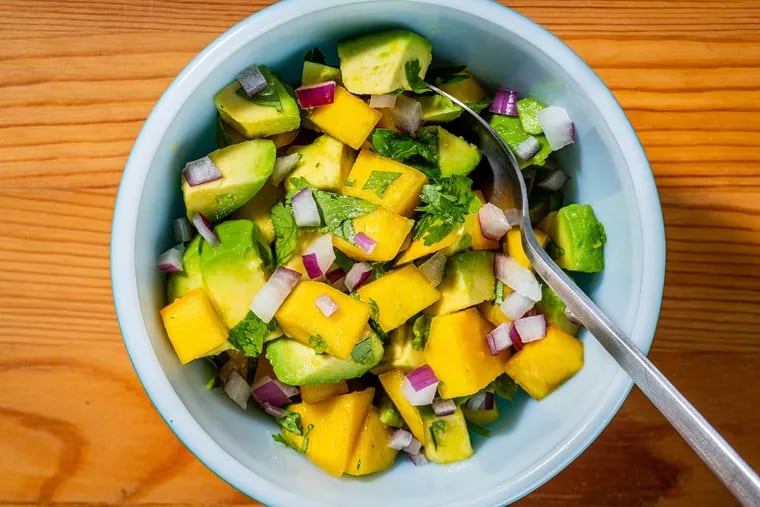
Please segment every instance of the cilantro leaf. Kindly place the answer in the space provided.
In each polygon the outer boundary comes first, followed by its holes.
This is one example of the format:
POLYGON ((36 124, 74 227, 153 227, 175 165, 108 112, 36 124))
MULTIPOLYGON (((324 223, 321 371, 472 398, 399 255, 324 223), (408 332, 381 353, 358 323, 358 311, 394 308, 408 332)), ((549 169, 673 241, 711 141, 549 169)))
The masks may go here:
POLYGON ((321 336, 317 335, 311 335, 308 340, 309 345, 314 348, 315 352, 318 354, 324 354, 327 348, 327 344, 321 336))
POLYGON ((209 390, 213 389, 221 385, 221 383, 218 374, 218 366, 214 360, 214 359, 210 357, 205 357, 206 361, 211 367, 206 385, 206 388, 209 390))
POLYGON ((249 98, 242 86, 235 91, 237 95, 260 106, 273 107, 279 112, 283 111, 282 105, 276 85, 277 79, 272 72, 263 66, 259 66, 259 69, 264 76, 267 82, 267 86, 255 95, 249 98))
POLYGON ((469 213, 472 203, 478 200, 471 188, 472 180, 465 176, 455 175, 441 180, 437 183, 424 184, 420 197, 425 205, 416 209, 423 214, 415 225, 414 234, 414 239, 424 238, 424 244, 428 246, 438 242, 451 232, 460 224, 464 222, 465 216, 469 213))
POLYGON ((374 351, 372 345, 372 337, 367 337, 356 344, 352 350, 351 355, 352 360, 360 364, 370 364, 374 359, 374 351))
POLYGON ((421 67, 418 59, 414 59, 406 62, 405 65, 405 71, 407 80, 411 89, 415 93, 420 94, 429 92, 431 90, 424 81, 422 76, 420 76, 421 71, 421 67))
POLYGON ((368 303, 370 307, 371 313, 369 323, 370 327, 381 339, 386 344, 389 338, 387 333, 383 330, 379 323, 379 308, 377 303, 374 299, 370 298, 368 303))
POLYGON ((307 452, 309 443, 309 436, 315 425, 311 424, 310 423, 307 427, 306 431, 303 436, 303 442, 300 451, 303 455, 307 452))
POLYGON ((288 431, 294 434, 299 436, 303 434, 301 418, 301 414, 294 412, 286 411, 286 414, 282 417, 277 419, 277 422, 284 428, 288 431))
POLYGON ((462 73, 466 70, 466 65, 458 65, 454 66, 446 66, 429 69, 426 78, 431 82, 438 86, 446 84, 457 85, 465 80, 469 79, 469 75, 462 73))
POLYGON ((487 386, 485 390, 505 399, 512 400, 518 389, 518 386, 512 378, 505 374, 498 377, 487 386))
POLYGON ((432 166, 437 170, 438 162, 438 143, 437 130, 422 128, 417 139, 413 138, 406 134, 387 129, 375 129, 371 138, 371 142, 376 151, 382 156, 404 163, 417 166, 417 165, 432 166))
POLYGON ((426 314, 421 314, 414 322, 412 329, 413 334, 412 347, 416 350, 423 350, 428 338, 432 317, 426 314))
POLYGON ((275 243, 275 249, 277 265, 281 265, 287 262, 296 250, 297 240, 297 229, 294 217, 291 208, 278 201, 272 208, 270 213, 276 238, 275 243))
POLYGON ((382 199, 388 187, 392 183, 401 176, 401 172, 381 171, 373 170, 365 183, 362 187, 363 190, 375 191, 375 194, 382 199))
POLYGON ((493 101, 490 97, 487 96, 482 99, 476 102, 469 102, 465 104, 475 112, 479 113, 484 109, 490 106, 493 101))
POLYGON ((296 447, 288 441, 285 437, 278 433, 272 435, 273 440, 286 446, 295 450, 300 453, 301 451, 300 449, 296 447))
POLYGON ((386 275, 389 270, 393 268, 392 262, 383 262, 380 261, 376 262, 370 262, 370 266, 372 269, 375 279, 381 278, 381 277, 386 275))
POLYGON ((305 54, 304 59, 305 62, 310 62, 325 65, 326 61, 324 54, 316 47, 312 48, 305 54))
POLYGON ((440 433, 445 432, 446 428, 446 422, 439 419, 430 424, 429 431, 435 450, 438 446, 437 435, 440 433))
POLYGON ((346 273, 348 273, 354 264, 354 261, 347 256, 342 252, 340 250, 334 249, 335 255, 336 257, 334 263, 341 269, 346 273))
POLYGON ((247 356, 252 357, 256 357, 262 352, 264 338, 269 334, 269 332, 275 329, 277 324, 274 319, 268 324, 265 323, 257 316, 253 312, 249 311, 245 318, 232 328, 229 332, 228 339, 235 347, 243 352, 247 356))
POLYGON ((497 279, 495 284, 494 297, 492 301, 496 305, 501 305, 504 300, 504 284, 502 281, 497 279))
POLYGON ((271 248, 269 244, 264 239, 261 231, 256 223, 253 223, 253 243, 265 267, 273 267, 274 260, 271 248))
POLYGON ((374 299, 370 298, 368 303, 370 307, 371 311, 371 313, 370 318, 375 321, 379 320, 379 309, 378 305, 374 299))

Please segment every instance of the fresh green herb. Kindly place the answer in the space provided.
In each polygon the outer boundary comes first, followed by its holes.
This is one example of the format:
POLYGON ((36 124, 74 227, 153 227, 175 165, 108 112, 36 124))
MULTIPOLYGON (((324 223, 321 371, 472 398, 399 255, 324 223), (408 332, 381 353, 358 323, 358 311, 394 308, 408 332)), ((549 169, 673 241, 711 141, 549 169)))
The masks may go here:
POLYGON ((281 265, 287 262, 292 256, 296 249, 297 241, 297 228, 291 208, 281 202, 277 202, 272 208, 270 213, 275 234, 275 249, 277 265, 281 265))
POLYGON ((446 424, 445 421, 439 419, 430 424, 429 431, 435 449, 438 449, 438 444, 437 437, 439 433, 445 432, 446 428, 446 424))
POLYGON ((429 69, 426 77, 429 81, 438 86, 446 84, 457 85, 470 78, 464 72, 467 66, 461 65, 456 66, 446 66, 429 69))
POLYGON ((272 437, 274 441, 282 444, 290 448, 291 448, 300 453, 302 451, 297 447, 295 446, 288 440, 285 437, 278 433, 279 434, 273 434, 272 437))
POLYGON ((311 424, 310 423, 307 427, 306 431, 303 436, 303 441, 302 446, 300 451, 303 455, 307 452, 309 443, 309 436, 315 425, 311 424))
MULTIPOLYGON (((303 441, 301 447, 299 448, 294 445, 290 441, 280 434, 273 434, 272 436, 273 440, 284 445, 293 449, 302 454, 304 454, 307 452, 309 443, 309 433, 313 430, 314 426, 313 424, 308 424, 306 431, 303 435, 303 441)), ((300 416, 299 418, 299 425, 300 423, 300 416)), ((301 435, 298 432, 297 435, 301 435)))
POLYGON ((317 335, 309 336, 308 342, 310 346, 314 348, 315 352, 318 354, 324 354, 327 349, 327 344, 321 336, 317 335))
POLYGON ((401 176, 401 172, 381 171, 373 170, 365 183, 362 187, 363 190, 374 191, 377 196, 382 199, 389 185, 401 176))
POLYGON ((491 436, 491 431, 477 424, 470 421, 466 421, 468 429, 482 436, 487 438, 491 436))
POLYGON ((254 244, 261 259, 265 267, 269 268, 273 267, 274 261, 272 251, 269 243, 264 240, 263 235, 257 224, 253 222, 253 232, 252 236, 254 244))
POLYGON ((493 100, 487 96, 477 102, 466 103, 466 105, 472 109, 476 112, 480 112, 484 109, 490 106, 493 100))
POLYGON ((502 374, 489 384, 485 389, 487 391, 507 400, 512 400, 518 389, 518 386, 513 379, 506 374, 502 374))
POLYGON ((502 281, 497 279, 495 284, 494 297, 492 301, 496 305, 501 305, 504 300, 504 284, 502 281))
POLYGON ((227 131, 224 126, 224 124, 220 114, 217 113, 216 120, 216 142, 218 148, 223 148, 232 144, 231 140, 227 131))
POLYGON ((405 71, 407 80, 411 89, 415 93, 420 94, 429 92, 430 90, 426 83, 424 81, 422 76, 420 76, 421 72, 421 68, 418 58, 405 62, 405 71))
POLYGON ((361 466, 361 459, 357 460, 356 470, 359 471, 361 466))
POLYGON ((379 262, 369 262, 372 269, 375 279, 381 278, 383 276, 387 274, 387 273, 393 266, 392 262, 383 262, 377 261, 379 262))
POLYGON ((389 338, 388 334, 383 330, 379 323, 379 307, 374 299, 370 298, 368 303, 371 310, 371 314, 369 323, 370 327, 381 339, 385 343, 387 343, 389 338))
POLYGON ((556 260, 564 255, 564 250, 553 242, 550 242, 547 246, 546 251, 551 258, 556 260))
POLYGON ((374 299, 370 298, 368 303, 370 307, 371 311, 371 313, 370 318, 375 321, 379 321, 379 309, 378 305, 374 299))
POLYGON ((213 358, 205 357, 206 361, 210 366, 211 368, 206 385, 206 388, 209 390, 213 389, 221 385, 221 383, 218 374, 218 367, 216 363, 213 358))
POLYGON ((455 175, 448 178, 444 178, 440 182, 427 184, 423 186, 420 198, 425 205, 416 209, 424 215, 415 223, 414 239, 424 238, 424 243, 427 247, 441 240, 463 222, 467 214, 471 212, 471 206, 479 200, 471 190, 472 180, 465 176, 455 175))
POLYGON ((257 357, 262 351, 264 339, 268 334, 276 328, 277 324, 274 319, 268 324, 264 322, 257 316, 253 312, 249 311, 245 318, 232 328, 229 332, 228 339, 232 345, 243 352, 246 356, 253 357, 257 357))
POLYGON ((355 185, 356 184, 356 180, 354 179, 345 179, 343 183, 346 186, 351 187, 355 185))
POLYGON ((413 335, 412 346, 415 350, 423 350, 427 341, 432 320, 432 316, 425 314, 421 314, 414 322, 412 328, 413 335))
POLYGON ((438 142, 437 129, 430 129, 424 128, 420 130, 417 140, 405 134, 386 129, 375 129, 371 138, 371 142, 376 151, 382 156, 417 167, 427 169, 422 171, 426 173, 439 173, 438 166, 438 142))
POLYGON ((335 264, 346 273, 353 267, 354 261, 347 256, 339 250, 335 249, 335 264))
POLYGON ((308 51, 305 56, 304 59, 305 62, 310 62, 324 65, 326 62, 324 54, 316 47, 308 51))
POLYGON ((259 66, 259 69, 267 81, 267 86, 252 97, 248 97, 244 89, 241 87, 236 90, 237 95, 260 106, 271 107, 275 108, 278 112, 282 112, 283 108, 276 85, 277 78, 264 66, 259 66))
POLYGON ((352 350, 351 355, 352 360, 360 364, 370 364, 374 359, 374 352, 372 344, 372 337, 366 337, 355 345, 352 350))
POLYGON ((301 418, 301 414, 294 412, 286 411, 286 415, 282 417, 277 419, 277 422, 284 428, 288 431, 294 434, 299 436, 303 434, 301 418))

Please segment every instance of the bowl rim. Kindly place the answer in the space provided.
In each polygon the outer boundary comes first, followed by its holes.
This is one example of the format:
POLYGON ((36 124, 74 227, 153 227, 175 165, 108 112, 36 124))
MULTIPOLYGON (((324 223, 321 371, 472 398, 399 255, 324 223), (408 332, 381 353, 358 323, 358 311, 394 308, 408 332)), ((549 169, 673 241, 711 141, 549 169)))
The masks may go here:
MULTIPOLYGON (((242 46, 275 27, 314 11, 336 6, 381 2, 387 0, 282 0, 247 17, 223 33, 201 51, 178 75, 166 89, 142 126, 127 161, 117 193, 112 222, 110 257, 113 300, 123 340, 133 367, 148 397, 167 425, 188 450, 216 475, 243 493, 268 505, 299 505, 307 507, 325 507, 329 504, 305 498, 260 477, 226 452, 198 423, 176 393, 164 372, 152 347, 145 327, 135 323, 144 322, 136 280, 135 250, 138 203, 151 164, 165 131, 191 93, 204 76, 203 68, 242 46)), ((593 70, 571 49, 551 32, 519 13, 492 0, 469 0, 464 6, 460 0, 401 0, 408 2, 442 6, 488 20, 499 20, 513 32, 532 42, 551 58, 559 63, 587 90, 598 107, 606 112, 605 118, 629 168, 635 199, 641 210, 642 241, 647 245, 647 256, 643 259, 641 294, 648 294, 647 299, 640 296, 638 326, 646 326, 639 331, 648 338, 642 346, 643 353, 647 353, 654 337, 661 306, 665 272, 665 229, 655 180, 639 138, 615 97, 593 70)), ((474 506, 495 506, 515 501, 538 488, 562 470, 593 442, 617 413, 634 384, 628 377, 618 378, 607 390, 617 395, 607 399, 605 404, 539 467, 516 481, 508 494, 506 487, 494 489, 466 504, 474 506)))

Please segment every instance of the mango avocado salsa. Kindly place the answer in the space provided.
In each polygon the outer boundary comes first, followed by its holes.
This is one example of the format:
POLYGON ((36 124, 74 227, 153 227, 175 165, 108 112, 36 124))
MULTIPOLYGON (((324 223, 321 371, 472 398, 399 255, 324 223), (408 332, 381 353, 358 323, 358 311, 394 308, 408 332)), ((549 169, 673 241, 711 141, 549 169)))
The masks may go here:
POLYGON ((519 389, 539 401, 550 394, 583 367, 583 343, 574 336, 579 329, 560 298, 536 276, 523 249, 516 211, 498 208, 480 191, 473 173, 487 163, 457 124, 462 108, 426 87, 432 82, 485 116, 517 158, 530 191, 531 220, 540 244, 569 272, 597 273, 604 268, 605 231, 589 204, 564 203, 563 187, 569 178, 553 158, 554 151, 574 142, 574 127, 563 107, 505 89, 489 90, 463 67, 434 64, 430 41, 405 29, 357 35, 337 43, 338 62, 327 62, 317 47, 306 54, 300 83, 287 83, 273 70, 254 62, 215 95, 217 150, 184 166, 178 179, 187 213, 174 221, 177 245, 161 254, 157 266, 166 273, 166 306, 160 311, 168 338, 182 364, 202 359, 212 367, 208 390, 218 388, 244 411, 250 404, 272 417, 273 439, 301 454, 330 475, 367 475, 391 468, 400 452, 417 464, 457 462, 474 454, 470 434, 490 435, 487 426, 511 411, 509 402, 519 389))

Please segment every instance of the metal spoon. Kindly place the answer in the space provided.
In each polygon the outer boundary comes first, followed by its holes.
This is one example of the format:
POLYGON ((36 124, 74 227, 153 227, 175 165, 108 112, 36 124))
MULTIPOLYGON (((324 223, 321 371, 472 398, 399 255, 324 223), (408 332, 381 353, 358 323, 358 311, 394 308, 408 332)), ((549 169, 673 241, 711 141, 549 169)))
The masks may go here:
POLYGON ((526 185, 513 154, 487 122, 460 100, 432 85, 427 84, 433 91, 449 99, 465 111, 460 120, 469 131, 475 134, 480 148, 491 167, 490 181, 483 181, 483 190, 490 201, 503 209, 514 208, 521 212, 521 233, 524 250, 537 274, 557 293, 573 316, 587 328, 627 373, 641 390, 676 429, 690 446, 743 505, 756 507, 760 505, 760 478, 721 436, 636 346, 592 301, 565 273, 538 244, 530 222, 526 185))

